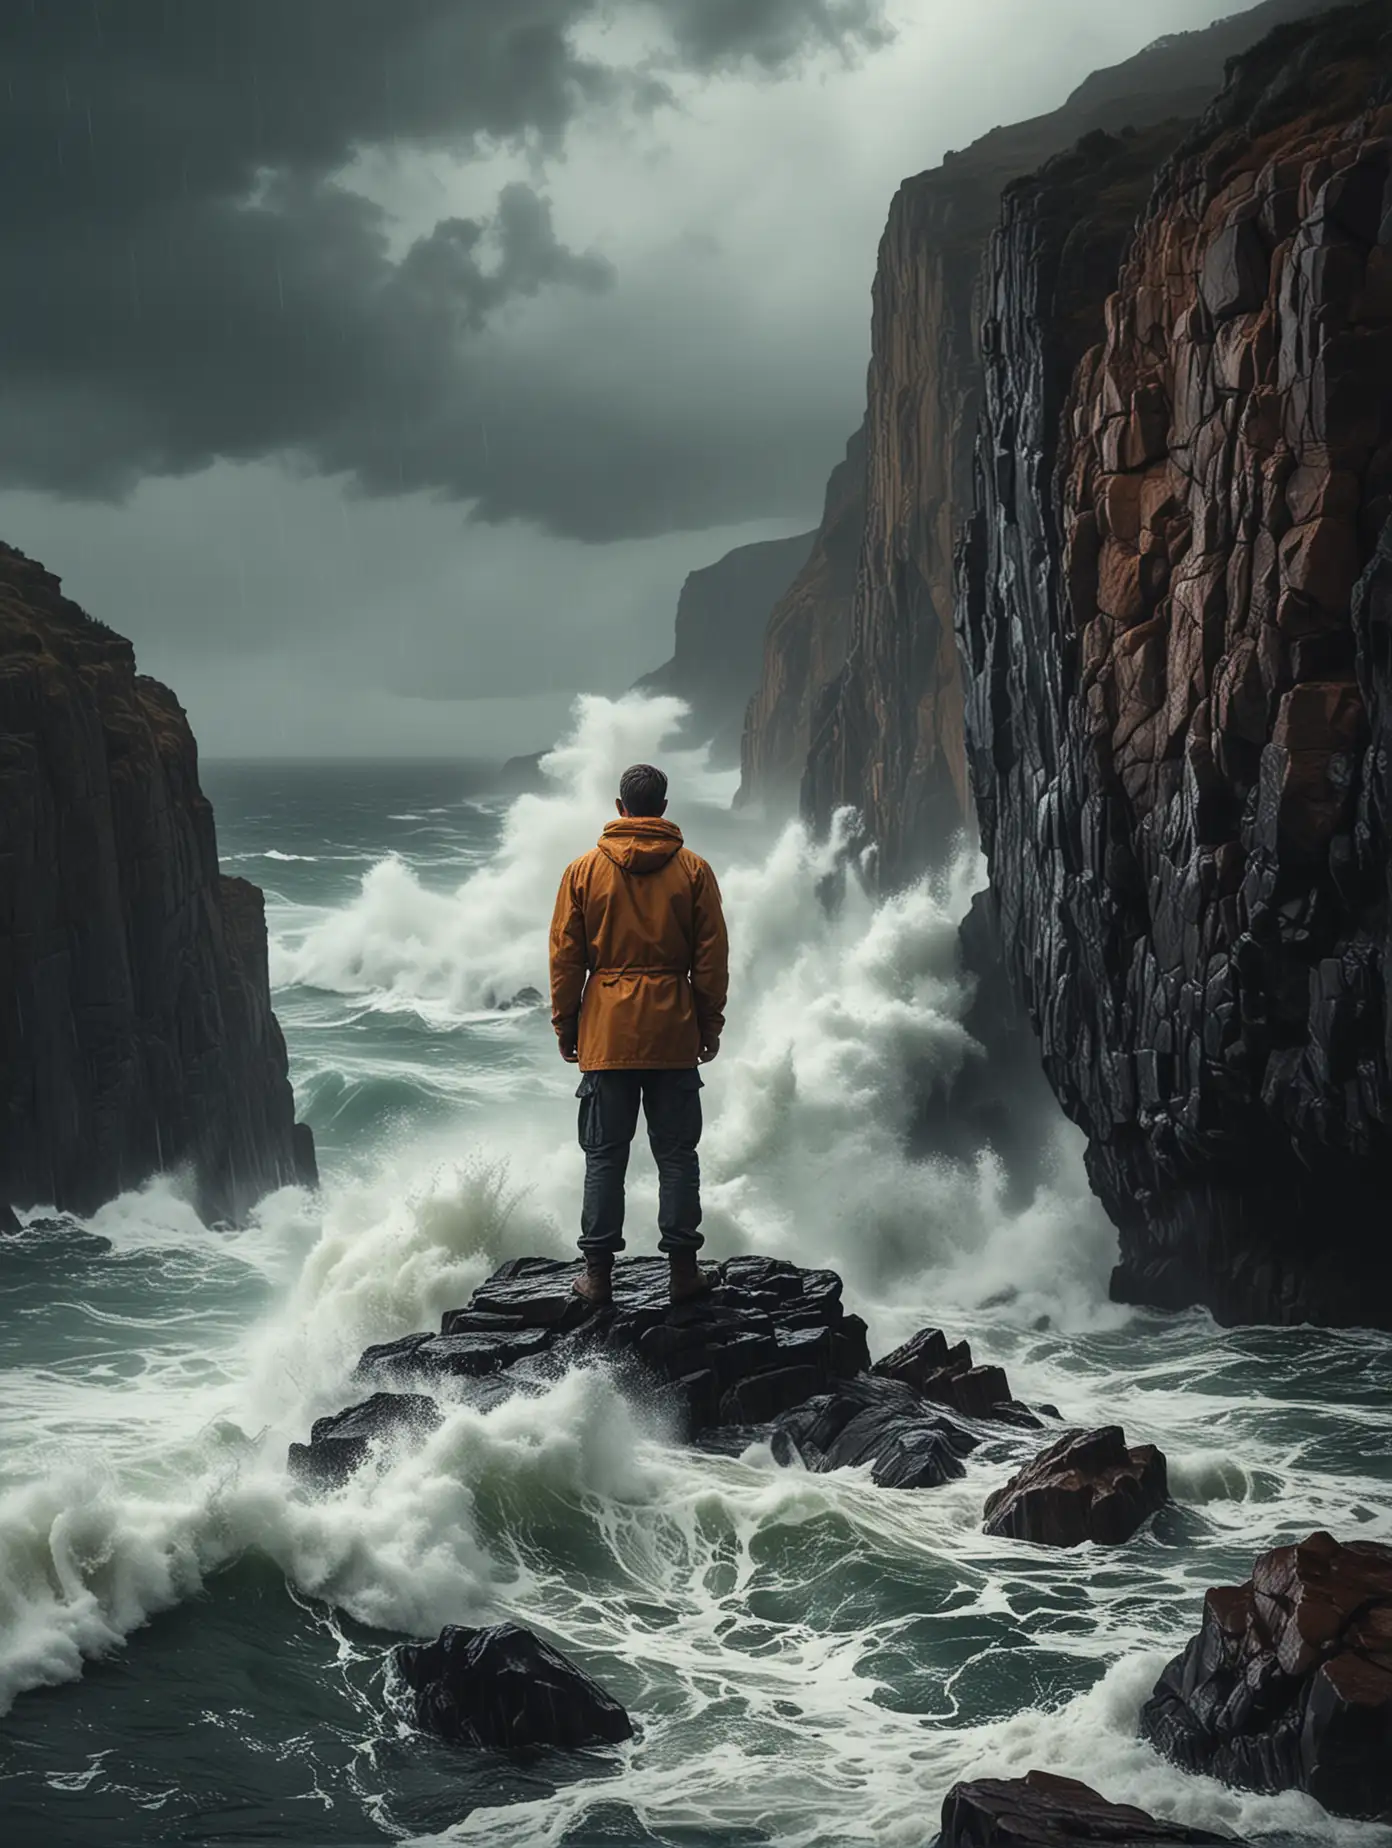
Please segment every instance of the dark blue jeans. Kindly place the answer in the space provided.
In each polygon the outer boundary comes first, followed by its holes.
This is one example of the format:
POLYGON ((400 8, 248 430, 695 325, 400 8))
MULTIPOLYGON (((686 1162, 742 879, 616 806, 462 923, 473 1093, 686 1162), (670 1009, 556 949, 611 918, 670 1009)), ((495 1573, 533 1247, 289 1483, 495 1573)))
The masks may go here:
POLYGON ((664 1252, 699 1249, 702 1244, 698 1144, 702 1128, 701 1079, 697 1069, 674 1070, 611 1070, 586 1073, 579 1087, 579 1141, 587 1159, 579 1247, 588 1256, 611 1254, 624 1248, 625 1178, 641 1102, 659 1178, 659 1247, 664 1252))

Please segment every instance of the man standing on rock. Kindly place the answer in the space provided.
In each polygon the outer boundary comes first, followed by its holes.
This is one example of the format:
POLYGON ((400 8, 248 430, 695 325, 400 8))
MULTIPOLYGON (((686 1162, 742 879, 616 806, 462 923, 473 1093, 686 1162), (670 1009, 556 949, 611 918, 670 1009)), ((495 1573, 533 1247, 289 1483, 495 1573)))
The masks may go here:
POLYGON ((709 1288, 714 1276, 696 1262, 702 1239, 698 1145, 702 1124, 700 1067, 718 1054, 728 985, 728 943, 719 888, 709 864, 685 848, 680 830, 666 818, 667 777, 653 766, 639 764, 623 772, 615 820, 606 824, 597 847, 570 865, 562 878, 550 934, 552 1017, 562 1058, 581 1067, 579 1140, 587 1158, 579 1243, 586 1262, 575 1291, 596 1307, 610 1303, 614 1255, 624 1247, 625 1176, 641 1103, 659 1176, 659 1246, 669 1257, 671 1299, 683 1301, 709 1288))

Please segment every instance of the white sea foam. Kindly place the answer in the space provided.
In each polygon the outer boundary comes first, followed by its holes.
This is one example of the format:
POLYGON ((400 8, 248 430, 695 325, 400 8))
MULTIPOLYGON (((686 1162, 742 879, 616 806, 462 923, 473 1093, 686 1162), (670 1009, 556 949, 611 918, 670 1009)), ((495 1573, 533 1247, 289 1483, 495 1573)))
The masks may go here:
MULTIPOLYGON (((1086 1190, 1074 1136, 1061 1129, 1051 1181, 1014 1208, 989 1149, 964 1162, 907 1160, 902 1138, 915 1097, 982 1055, 966 1033, 955 928, 980 867, 966 851, 943 876, 877 906, 850 879, 839 907, 819 899, 849 842, 814 843, 796 826, 771 843, 734 833, 720 865, 735 946, 729 1036, 705 1089, 707 1229, 715 1252, 758 1249, 840 1268, 880 1347, 933 1319, 1009 1365, 1017 1392, 1164 1445, 1183 1512, 1121 1555, 1055 1554, 986 1539, 980 1504, 1011 1466, 1005 1449, 974 1456, 963 1481, 919 1496, 877 1490, 855 1472, 827 1478, 776 1468, 764 1448, 732 1461, 677 1451, 592 1369, 487 1413, 455 1403, 430 1438, 383 1452, 344 1489, 316 1499, 288 1482, 284 1447, 355 1394, 348 1375, 363 1346, 435 1324, 508 1255, 571 1250, 580 1167, 569 1071, 535 1010, 495 1016, 514 1053, 493 1103, 442 1129, 392 1142, 316 1196, 285 1189, 235 1235, 206 1231, 173 1180, 122 1198, 90 1222, 110 1250, 92 1264, 148 1281, 149 1305, 118 1312, 56 1292, 55 1311, 86 1318, 70 1359, 14 1367, 0 1419, 8 1458, 0 1500, 0 1704, 25 1686, 66 1679, 249 1549, 277 1563, 297 1589, 383 1631, 429 1634, 445 1622, 513 1617, 555 1636, 635 1710, 642 1734, 607 1770, 532 1802, 478 1812, 448 1834, 503 1845, 557 1842, 596 1801, 626 1803, 653 1829, 759 1833, 779 1844, 918 1844, 951 1781, 1047 1765, 1167 1815, 1324 1842, 1372 1843, 1375 1831, 1331 1821, 1304 1799, 1244 1797, 1165 1766, 1136 1738, 1136 1713, 1158 1667, 1194 1626, 1203 1584, 1234 1576, 1265 1546, 1317 1525, 1374 1538, 1392 1534, 1374 1457, 1386 1418, 1370 1394, 1342 1425, 1299 1348, 1248 1349, 1201 1318, 1131 1318, 1104 1303, 1112 1237, 1086 1190)), ((560 865, 590 841, 624 762, 657 755, 679 712, 673 702, 581 701, 574 734, 546 761, 553 792, 513 803, 498 852, 445 893, 429 889, 404 860, 383 859, 341 910, 276 907, 275 970, 293 1010, 347 996, 346 1021, 412 1013, 462 1033, 523 985, 545 986, 545 930, 560 865)), ((632 1177, 632 1245, 642 1249, 652 1174, 641 1150, 632 1177)), ((690 757, 673 774, 697 799, 729 793, 690 757)), ((1331 1335, 1318 1353, 1335 1372, 1356 1350, 1331 1335)))

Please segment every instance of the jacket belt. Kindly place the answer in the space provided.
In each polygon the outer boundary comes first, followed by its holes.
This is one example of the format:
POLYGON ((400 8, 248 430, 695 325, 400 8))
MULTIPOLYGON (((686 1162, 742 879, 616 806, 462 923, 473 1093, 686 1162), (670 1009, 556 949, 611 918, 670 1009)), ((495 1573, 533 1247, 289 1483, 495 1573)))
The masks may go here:
POLYGON ((627 975, 647 975, 686 976, 689 972, 689 966, 626 965, 622 966, 598 968, 590 972, 593 977, 615 977, 627 975))

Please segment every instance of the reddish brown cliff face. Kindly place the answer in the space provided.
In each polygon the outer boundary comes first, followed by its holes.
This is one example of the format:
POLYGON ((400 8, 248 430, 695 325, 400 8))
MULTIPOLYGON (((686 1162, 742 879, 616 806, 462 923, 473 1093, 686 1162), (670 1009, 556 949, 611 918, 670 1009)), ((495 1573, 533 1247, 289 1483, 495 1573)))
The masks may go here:
POLYGON ((313 1177, 313 1139, 295 1121, 284 1043, 270 1006, 263 902, 255 886, 219 876, 212 811, 199 789, 196 747, 183 712, 168 689, 136 673, 132 648, 60 595, 58 579, 7 547, 0 547, 0 1208, 46 1204, 85 1212, 161 1170, 188 1170, 207 1216, 235 1216, 276 1184, 313 1177))
POLYGON ((1089 1169, 1123 1236, 1117 1293, 1153 1303, 1205 1302, 1227 1318, 1392 1320, 1392 1252, 1385 1239, 1392 1156, 1388 1032, 1386 564, 1370 569, 1392 491, 1392 23, 1381 3, 1278 32, 1236 67, 1223 98, 1161 176, 1111 297, 1076 261, 1128 156, 1123 144, 1043 175, 1012 193, 990 263, 979 509, 963 565, 972 773, 1012 966, 1039 1029, 1050 1080, 1090 1136, 1089 1169))
POLYGON ((823 517, 805 565, 773 609, 766 629, 760 681, 746 713, 742 746, 742 777, 738 803, 764 802, 775 808, 795 809, 808 756, 816 695, 844 666, 849 644, 851 609, 865 517, 865 434, 863 428, 852 438, 827 487, 823 517))
MULTIPOLYGON (((818 617, 785 610, 781 637, 770 636, 763 686, 752 707, 745 762, 759 762, 766 716, 795 706, 813 712, 802 806, 821 825, 843 804, 858 808, 879 853, 881 876, 890 885, 922 870, 971 814, 962 714, 963 697, 954 630, 954 550, 972 504, 972 461, 980 405, 979 294, 983 255, 999 219, 1002 189, 1089 133, 1175 124, 1169 143, 1205 108, 1222 81, 1224 61, 1280 21, 1312 10, 1318 0, 1266 0, 1264 4, 1202 32, 1171 36, 1116 68, 1093 75, 1053 114, 994 132, 902 186, 891 207, 875 276, 866 426, 866 510, 845 661, 834 680, 805 690, 799 684, 809 660, 815 674, 835 649, 808 650, 801 638, 818 617)), ((828 621, 822 631, 834 641, 839 629, 828 621)), ((1156 143, 1156 164, 1169 148, 1156 143)))

